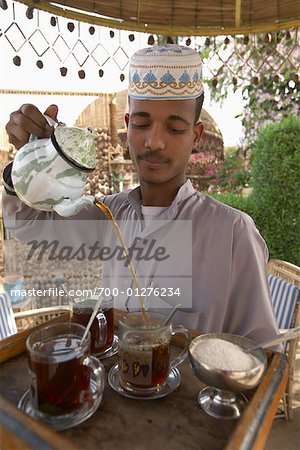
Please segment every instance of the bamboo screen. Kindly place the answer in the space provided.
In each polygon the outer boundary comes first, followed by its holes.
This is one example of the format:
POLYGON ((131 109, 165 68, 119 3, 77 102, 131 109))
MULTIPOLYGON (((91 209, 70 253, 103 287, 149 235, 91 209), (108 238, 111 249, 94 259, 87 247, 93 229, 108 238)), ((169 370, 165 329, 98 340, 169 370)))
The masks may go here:
POLYGON ((56 0, 55 2, 46 0, 20 0, 21 3, 72 19, 110 27, 165 35, 182 36, 188 36, 256 33, 298 27, 300 23, 300 0, 294 0, 189 0, 93 0, 56 0))
MULTIPOLYGON (((128 64, 133 52, 139 48, 154 44, 156 38, 150 33, 130 32, 126 30, 108 28, 100 25, 92 25, 39 10, 29 11, 23 2, 6 1, 7 6, 1 13, 0 51, 4 51, 6 63, 21 67, 29 61, 32 65, 32 76, 42 79, 40 75, 36 75, 37 67, 41 75, 51 70, 53 74, 60 74, 62 79, 75 81, 81 80, 81 84, 74 87, 71 82, 62 84, 57 92, 50 88, 53 95, 62 91, 67 95, 89 95, 98 96, 101 89, 114 77, 118 82, 119 90, 127 86, 128 64), (98 92, 92 92, 88 79, 91 75, 100 81, 93 86, 98 92)), ((213 88, 222 84, 222 74, 228 73, 234 86, 245 81, 257 84, 262 75, 275 80, 289 67, 290 77, 294 82, 298 82, 300 43, 299 31, 291 29, 279 32, 242 35, 213 36, 201 37, 195 36, 178 38, 180 42, 193 47, 199 50, 206 69, 205 79, 211 81, 213 88)), ((17 91, 8 85, 6 89, 2 86, 0 94, 27 94, 29 90, 17 91)), ((35 84, 34 93, 45 94, 49 92, 35 84)), ((156 36, 157 42, 170 37, 156 36)), ((0 0, 0 7, 5 4, 0 0)), ((36 0, 36 5, 42 3, 36 0)), ((223 6, 226 0, 222 0, 223 6)))

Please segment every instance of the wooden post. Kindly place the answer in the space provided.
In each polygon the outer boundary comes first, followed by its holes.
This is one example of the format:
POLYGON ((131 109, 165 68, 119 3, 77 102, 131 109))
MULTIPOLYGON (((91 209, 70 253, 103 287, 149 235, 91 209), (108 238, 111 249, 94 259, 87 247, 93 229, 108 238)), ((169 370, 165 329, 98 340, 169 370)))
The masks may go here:
POLYGON ((114 148, 119 143, 117 125, 117 115, 116 98, 116 94, 111 94, 110 97, 109 107, 110 119, 110 126, 111 140, 111 144, 114 148))

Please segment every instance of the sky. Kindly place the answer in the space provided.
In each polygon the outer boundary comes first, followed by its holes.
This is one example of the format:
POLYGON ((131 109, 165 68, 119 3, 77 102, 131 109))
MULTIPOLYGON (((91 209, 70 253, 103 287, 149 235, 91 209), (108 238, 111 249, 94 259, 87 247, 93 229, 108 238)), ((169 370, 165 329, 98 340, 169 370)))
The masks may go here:
MULTIPOLYGON (((85 80, 80 80, 77 73, 79 68, 74 56, 70 54, 62 64, 52 50, 56 31, 49 25, 51 14, 40 12, 38 17, 35 11, 34 20, 28 20, 25 15, 26 7, 21 4, 14 4, 14 11, 12 1, 8 0, 9 8, 4 13, 1 9, 1 29, 5 32, 0 38, 0 89, 43 91, 103 92, 116 92, 126 89, 126 81, 120 82, 120 66, 126 76, 128 71, 127 58, 131 56, 133 52, 147 45, 148 34, 134 32, 135 39, 132 43, 128 38, 131 32, 115 30, 115 38, 111 38, 109 33, 111 29, 96 26, 96 33, 92 37, 88 32, 89 24, 83 24, 71 34, 67 28, 68 19, 58 18, 59 35, 64 37, 70 48, 76 44, 82 51, 78 53, 79 59, 85 57, 85 50, 82 50, 81 41, 88 47, 96 42, 101 43, 95 55, 108 60, 104 65, 105 73, 101 79, 98 74, 98 67, 93 58, 89 57, 82 67, 86 72, 85 80), (47 51, 44 56, 40 57, 35 52, 41 53, 46 42, 52 43, 51 52, 47 51), (12 59, 17 53, 22 59, 20 67, 13 65, 12 59), (66 77, 60 76, 59 67, 65 64, 68 68, 68 73, 66 77), (15 48, 21 46, 24 40, 22 33, 28 39, 19 52, 15 52, 8 40, 12 42, 15 48), (39 69, 35 63, 40 58, 44 64, 43 69, 39 69), (14 24, 14 13, 16 20, 14 24)), ((9 119, 9 114, 25 103, 33 103, 43 111, 51 104, 57 104, 59 108, 59 120, 69 125, 73 125, 82 110, 97 98, 93 96, 30 95, 4 94, 0 92, 0 125, 5 125, 9 119)), ((205 86, 205 98, 204 107, 212 116, 222 132, 225 146, 238 145, 243 135, 241 121, 234 117, 241 113, 243 108, 241 93, 230 94, 225 102, 221 105, 215 103, 210 100, 209 90, 205 86)), ((61 41, 57 47, 63 55, 64 45, 61 41)))

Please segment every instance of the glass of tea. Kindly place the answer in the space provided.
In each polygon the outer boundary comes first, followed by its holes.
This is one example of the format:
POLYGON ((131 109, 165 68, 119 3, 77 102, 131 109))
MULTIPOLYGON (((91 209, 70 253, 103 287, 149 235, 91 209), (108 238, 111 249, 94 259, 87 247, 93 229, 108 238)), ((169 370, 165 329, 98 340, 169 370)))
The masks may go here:
POLYGON ((70 426, 79 423, 89 416, 99 405, 103 394, 105 375, 104 367, 98 359, 90 355, 91 338, 89 333, 83 342, 81 342, 85 329, 82 325, 70 322, 61 322, 39 328, 28 337, 26 343, 31 379, 31 386, 30 390, 32 407, 36 418, 40 419, 55 428, 62 423, 70 426))
MULTIPOLYGON (((90 328, 91 338, 91 353, 96 356, 100 356, 109 350, 112 346, 114 338, 114 319, 113 298, 104 298, 92 323, 90 328)), ((96 304, 99 298, 94 298, 72 298, 70 301, 71 317, 71 321, 78 323, 86 327, 94 310, 96 304)))
POLYGON ((171 368, 176 366, 182 362, 187 356, 188 346, 191 339, 190 333, 181 325, 175 326, 171 324, 164 325, 166 317, 162 314, 151 312, 144 313, 138 312, 126 314, 119 322, 118 329, 119 344, 118 361, 118 379, 122 388, 134 394, 149 395, 160 392, 164 387, 167 382, 168 377, 171 368), (173 359, 171 357, 171 337, 179 333, 184 335, 184 343, 182 351, 173 359))

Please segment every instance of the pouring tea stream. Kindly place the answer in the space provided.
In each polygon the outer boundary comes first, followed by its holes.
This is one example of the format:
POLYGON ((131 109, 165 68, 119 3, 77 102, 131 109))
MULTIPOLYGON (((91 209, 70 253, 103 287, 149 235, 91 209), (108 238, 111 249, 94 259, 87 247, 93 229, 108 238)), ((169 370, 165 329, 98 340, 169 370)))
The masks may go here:
MULTIPOLYGON (((107 219, 112 221, 116 234, 119 240, 123 250, 131 275, 136 287, 138 292, 140 292, 140 286, 137 277, 136 272, 131 261, 127 247, 123 239, 121 231, 112 213, 108 207, 103 203, 95 199, 94 203, 97 207, 101 209, 107 219)), ((140 303, 143 322, 146 324, 150 322, 149 321, 146 313, 145 304, 144 298, 139 294, 139 299, 140 303)))

